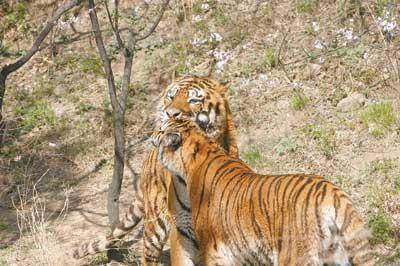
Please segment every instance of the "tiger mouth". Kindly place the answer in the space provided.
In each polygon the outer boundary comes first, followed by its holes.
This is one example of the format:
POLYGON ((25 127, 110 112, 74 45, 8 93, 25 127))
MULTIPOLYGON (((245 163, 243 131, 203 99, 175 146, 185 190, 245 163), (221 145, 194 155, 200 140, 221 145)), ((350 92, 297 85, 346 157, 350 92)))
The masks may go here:
MULTIPOLYGON (((218 129, 215 121, 211 121, 210 117, 208 112, 204 111, 202 111, 197 113, 181 114, 179 115, 178 119, 183 118, 189 119, 193 121, 210 137, 216 137, 218 134, 218 129)), ((161 125, 167 122, 169 118, 167 114, 163 111, 158 118, 158 122, 159 121, 161 125)))

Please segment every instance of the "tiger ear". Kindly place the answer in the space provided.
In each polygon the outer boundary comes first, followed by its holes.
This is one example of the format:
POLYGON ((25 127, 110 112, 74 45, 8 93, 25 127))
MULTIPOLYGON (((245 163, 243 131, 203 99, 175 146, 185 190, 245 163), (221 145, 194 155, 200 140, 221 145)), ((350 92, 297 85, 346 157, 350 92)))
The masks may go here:
POLYGON ((216 87, 216 90, 222 95, 224 95, 227 91, 229 87, 230 83, 229 85, 229 82, 223 82, 225 83, 220 83, 219 86, 216 87))
POLYGON ((178 133, 167 133, 165 136, 164 140, 164 144, 168 147, 170 147, 174 150, 178 149, 181 145, 182 141, 181 135, 178 133))

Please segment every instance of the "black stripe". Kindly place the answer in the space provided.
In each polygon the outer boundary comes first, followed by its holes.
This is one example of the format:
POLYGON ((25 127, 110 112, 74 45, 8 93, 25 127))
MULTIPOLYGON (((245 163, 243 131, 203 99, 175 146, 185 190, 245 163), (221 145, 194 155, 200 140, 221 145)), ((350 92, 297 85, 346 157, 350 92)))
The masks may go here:
POLYGON ((180 196, 177 192, 175 185, 176 184, 173 184, 173 188, 174 190, 175 196, 179 204, 182 208, 185 211, 191 213, 191 208, 187 206, 181 201, 180 196))
MULTIPOLYGON (((220 155, 216 156, 209 162, 208 163, 207 167, 203 176, 205 177, 203 178, 202 179, 203 183, 202 185, 200 197, 198 205, 199 203, 200 205, 203 200, 205 188, 206 179, 208 170, 209 170, 212 164, 212 163, 217 162, 217 160, 218 158, 226 156, 226 155, 222 154, 224 155, 220 155)), ((197 220, 201 209, 200 206, 197 208, 198 210, 196 214, 196 218, 193 220, 197 225, 197 220)), ((208 159, 204 160, 203 164, 208 161, 206 160, 208 159)), ((207 158, 209 155, 208 153, 207 158)))
POLYGON ((186 232, 180 228, 178 227, 176 227, 176 228, 180 234, 184 236, 186 238, 190 240, 196 248, 197 250, 199 247, 199 246, 196 239, 195 239, 186 232))
POLYGON ((181 177, 183 176, 178 175, 174 175, 175 178, 176 176, 176 178, 180 184, 181 184, 186 187, 187 185, 187 184, 184 178, 181 177))

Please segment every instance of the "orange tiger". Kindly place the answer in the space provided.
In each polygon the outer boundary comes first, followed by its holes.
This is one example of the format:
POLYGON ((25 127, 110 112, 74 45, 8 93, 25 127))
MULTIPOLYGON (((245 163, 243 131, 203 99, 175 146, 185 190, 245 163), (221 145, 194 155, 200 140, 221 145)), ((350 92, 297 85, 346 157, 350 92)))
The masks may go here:
POLYGON ((169 208, 176 229, 180 234, 177 240, 185 243, 179 247, 186 250, 185 235, 192 235, 198 240, 197 245, 200 250, 197 254, 190 249, 183 252, 193 256, 185 260, 206 265, 340 265, 374 265, 369 244, 369 233, 347 194, 333 184, 319 176, 303 174, 287 175, 261 175, 254 172, 241 160, 231 156, 215 141, 203 133, 198 126, 189 120, 170 119, 161 129, 152 135, 153 143, 158 149, 158 156, 160 163, 174 175, 169 188, 169 196, 176 195, 180 208, 169 208), (185 227, 188 218, 185 209, 191 210, 192 232, 190 227, 185 227))
MULTIPOLYGON (((171 177, 170 173, 159 164, 157 157, 157 151, 154 149, 147 154, 143 164, 139 186, 135 186, 135 197, 127 213, 122 218, 120 222, 105 239, 86 243, 82 245, 74 251, 74 257, 78 258, 104 250, 115 245, 117 241, 129 233, 144 217, 144 239, 143 264, 151 265, 159 263, 161 253, 169 235, 169 222, 167 218, 167 187, 171 177)), ((225 94, 227 87, 212 79, 191 76, 177 79, 165 89, 155 121, 158 128, 170 117, 189 117, 200 126, 208 137, 214 139, 233 157, 238 157, 238 150, 236 140, 236 132, 231 111, 225 94)))

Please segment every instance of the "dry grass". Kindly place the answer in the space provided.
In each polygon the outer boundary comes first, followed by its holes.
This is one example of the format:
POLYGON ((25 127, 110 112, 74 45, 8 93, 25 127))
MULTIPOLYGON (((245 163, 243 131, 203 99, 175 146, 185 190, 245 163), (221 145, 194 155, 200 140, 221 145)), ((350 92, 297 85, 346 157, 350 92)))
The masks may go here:
MULTIPOLYGON (((69 194, 68 190, 64 190, 65 200, 62 209, 56 212, 52 212, 46 209, 47 203, 47 199, 37 191, 37 187, 43 178, 41 178, 31 186, 26 185, 17 188, 18 196, 18 200, 12 203, 16 211, 18 228, 19 230, 20 238, 14 246, 13 251, 6 255, 5 261, 7 265, 44 265, 48 266, 52 265, 70 265, 70 260, 66 255, 65 251, 57 238, 57 227, 53 225, 62 224, 68 210, 69 198, 69 194)), ((45 173, 42 177, 46 175, 45 173)))

